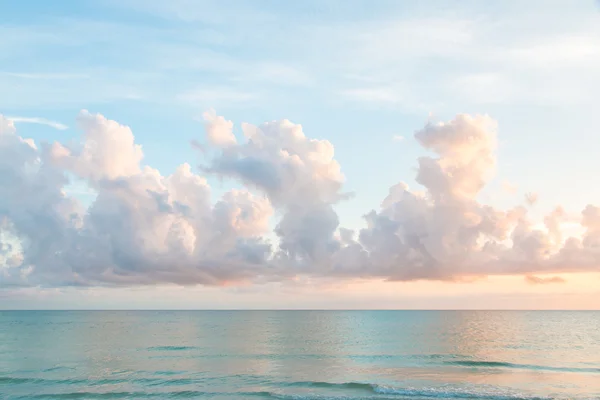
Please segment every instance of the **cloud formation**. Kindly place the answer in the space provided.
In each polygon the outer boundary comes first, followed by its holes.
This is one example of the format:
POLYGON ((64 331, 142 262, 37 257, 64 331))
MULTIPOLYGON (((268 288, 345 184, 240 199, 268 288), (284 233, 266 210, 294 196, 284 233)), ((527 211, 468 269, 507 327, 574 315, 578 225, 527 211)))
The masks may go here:
POLYGON ((526 277, 525 275, 525 281, 530 284, 535 285, 545 284, 562 283, 566 283, 565 279, 558 276, 556 276, 545 278, 531 275, 527 275, 526 277))
POLYGON ((64 130, 68 129, 68 126, 59 122, 54 121, 43 118, 35 117, 8 117, 8 119, 14 122, 19 123, 29 123, 48 126, 58 130, 64 130))
POLYGON ((129 127, 84 110, 77 117, 83 135, 79 144, 49 143, 38 144, 19 136, 12 121, 0 116, 0 286, 93 286, 138 285, 162 283, 219 285, 244 281, 259 282, 286 280, 301 276, 344 278, 375 278, 393 280, 461 280, 490 275, 523 274, 531 284, 560 282, 560 277, 545 279, 534 275, 600 270, 600 208, 589 204, 578 219, 584 231, 582 237, 565 237, 560 225, 570 219, 562 208, 556 208, 537 225, 528 219, 527 209, 520 205, 504 210, 480 203, 479 196, 496 171, 496 122, 488 116, 460 114, 448 122, 428 123, 413 136, 428 154, 417 160, 416 182, 423 188, 415 191, 402 182, 392 186, 378 209, 364 213, 365 227, 356 232, 341 226, 334 206, 350 196, 343 189, 344 177, 330 141, 307 138, 301 125, 285 120, 268 122, 258 126, 242 124, 243 141, 234 136, 234 124, 212 110, 204 114, 206 137, 204 143, 194 142, 202 150, 202 173, 237 180, 245 188, 231 190, 213 202, 208 181, 185 162, 169 176, 143 163, 144 153, 129 127), (85 207, 64 189, 75 176, 97 194, 90 207, 85 207))

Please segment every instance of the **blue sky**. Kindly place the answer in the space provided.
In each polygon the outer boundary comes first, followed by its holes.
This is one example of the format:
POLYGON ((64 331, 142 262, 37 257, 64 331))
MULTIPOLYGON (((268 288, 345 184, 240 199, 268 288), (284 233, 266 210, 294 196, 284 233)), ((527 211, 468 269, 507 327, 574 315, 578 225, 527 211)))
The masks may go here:
MULTIPOLYGON (((0 114, 14 118, 20 135, 41 142, 74 142, 82 135, 74 120, 82 108, 130 126, 145 155, 143 163, 170 175, 182 161, 197 166, 201 161, 189 141, 204 140, 203 112, 210 108, 235 123, 234 133, 241 138, 240 122, 259 123, 286 118, 302 125, 306 136, 330 140, 346 179, 344 190, 354 192, 354 197, 335 206, 342 225, 357 230, 364 226, 362 215, 379 207, 390 187, 402 180, 415 189, 416 158, 428 154, 412 137, 428 121, 446 121, 458 113, 487 114, 499 122, 497 175, 480 196, 480 200, 505 209, 523 203, 525 192, 539 192, 539 201, 530 214, 539 220, 557 204, 576 213, 590 203, 600 203, 600 190, 596 184, 600 161, 597 155, 599 118, 597 94, 600 89, 600 10, 596 1, 360 1, 183 1, 124 0, 70 1, 0 1, 0 114), (44 119, 68 126, 63 130, 46 124, 32 123, 32 119, 44 119)), ((215 198, 240 183, 208 177, 215 198)), ((87 198, 71 188, 75 197, 87 198)))
MULTIPOLYGON (((347 188, 357 193, 355 199, 340 206, 340 212, 375 208, 393 182, 412 180, 415 157, 422 151, 409 139, 430 115, 443 120, 459 112, 491 114, 500 124, 499 175, 525 191, 539 191, 541 205, 572 203, 577 209, 600 194, 588 184, 599 164, 592 150, 597 123, 595 93, 600 85, 598 67, 598 7, 593 1, 504 2, 493 5, 480 2, 318 2, 68 1, 53 3, 42 1, 2 2, 0 89, 3 93, 0 108, 5 115, 49 118, 71 126, 67 131, 54 132, 45 126, 21 125, 21 132, 36 139, 72 138, 78 135, 73 118, 80 109, 89 109, 131 126, 146 155, 145 162, 167 173, 183 159, 193 163, 196 157, 187 142, 204 134, 198 118, 209 106, 236 123, 244 121, 255 123, 284 118, 303 124, 310 137, 330 139, 347 179, 347 188), (557 160, 566 158, 571 166, 548 173, 557 160), (393 135, 403 135, 404 141, 393 142, 393 135), (575 169, 581 180, 570 179, 575 169)), ((351 212, 352 224, 359 223, 351 212)))

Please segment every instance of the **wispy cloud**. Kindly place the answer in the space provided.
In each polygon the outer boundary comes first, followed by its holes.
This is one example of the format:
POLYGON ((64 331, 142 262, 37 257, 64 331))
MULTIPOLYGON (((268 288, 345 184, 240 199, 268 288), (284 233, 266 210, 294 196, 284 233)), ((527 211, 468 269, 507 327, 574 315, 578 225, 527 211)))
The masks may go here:
POLYGON ((227 25, 229 28, 232 24, 239 23, 246 23, 249 21, 260 22, 264 23, 277 21, 277 16, 269 13, 269 12, 252 7, 252 3, 245 4, 244 2, 237 3, 235 7, 223 7, 219 2, 207 1, 192 2, 185 0, 174 0, 167 2, 162 1, 134 0, 109 0, 105 3, 118 7, 145 13, 169 20, 192 22, 199 22, 210 25, 227 25))
POLYGON ((563 278, 558 276, 556 276, 545 278, 532 275, 526 275, 525 277, 525 281, 529 284, 536 285, 543 284, 564 283, 567 281, 563 278))
POLYGON ((339 91, 338 93, 345 101, 356 104, 360 104, 366 107, 400 109, 405 112, 423 115, 434 105, 427 103, 423 103, 412 94, 410 90, 402 85, 395 84, 386 86, 381 85, 352 88, 339 91))
POLYGON ((392 90, 388 88, 380 87, 375 87, 373 88, 362 88, 350 89, 342 91, 341 95, 352 101, 359 101, 376 103, 395 104, 399 102, 399 99, 396 93, 392 90))
POLYGON ((266 82, 274 84, 294 86, 303 86, 311 84, 313 79, 307 71, 284 64, 272 63, 259 63, 250 67, 240 68, 239 76, 233 78, 234 81, 259 82, 266 82))
POLYGON ((67 73, 31 73, 9 72, 0 72, 1 74, 16 78, 38 80, 58 80, 81 79, 86 79, 90 76, 85 74, 67 73))
POLYGON ((246 103, 257 99, 258 95, 254 93, 246 91, 224 87, 220 88, 210 88, 194 90, 184 93, 179 96, 179 99, 183 101, 201 105, 208 104, 208 105, 226 103, 246 103))
POLYGON ((400 142, 404 140, 404 137, 401 135, 394 135, 392 138, 393 141, 396 142, 400 142))
POLYGON ((54 121, 43 118, 35 117, 8 117, 8 119, 16 123, 30 123, 34 124, 45 125, 53 128, 59 130, 64 130, 68 129, 68 126, 59 122, 54 121))

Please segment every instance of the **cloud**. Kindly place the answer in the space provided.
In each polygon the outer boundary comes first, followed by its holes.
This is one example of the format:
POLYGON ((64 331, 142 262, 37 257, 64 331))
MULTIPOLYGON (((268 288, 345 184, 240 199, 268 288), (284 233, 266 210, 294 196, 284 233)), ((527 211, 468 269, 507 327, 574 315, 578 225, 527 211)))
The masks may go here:
POLYGON ((101 115, 82 110, 77 119, 82 135, 78 142, 37 144, 18 135, 14 122, 0 116, 0 287, 129 286, 165 283, 214 285, 269 282, 302 278, 319 279, 371 278, 403 281, 418 280, 470 281, 489 275, 524 275, 529 283, 556 283, 560 278, 541 278, 537 275, 600 270, 600 207, 587 205, 576 221, 583 233, 577 237, 565 235, 563 222, 575 223, 572 216, 559 206, 534 225, 523 205, 501 210, 478 201, 487 183, 494 177, 496 167, 497 123, 490 116, 460 114, 445 122, 430 121, 413 135, 426 154, 417 159, 416 181, 423 189, 413 190, 402 181, 392 186, 378 209, 364 213, 365 227, 356 231, 342 227, 334 207, 349 196, 343 189, 345 179, 331 142, 309 138, 301 125, 285 120, 267 122, 257 126, 241 123, 242 141, 233 136, 233 123, 211 110, 204 115, 206 138, 201 155, 205 174, 237 180, 245 188, 229 190, 213 202, 208 181, 184 162, 169 176, 143 163, 144 154, 131 129, 101 115), (84 207, 69 189, 76 182, 96 194, 90 205, 84 207))
MULTIPOLYGON (((348 196, 340 191, 344 180, 339 163, 335 160, 333 144, 325 140, 308 139, 305 135, 301 126, 286 120, 265 123, 259 126, 242 123, 242 130, 247 141, 242 144, 232 144, 232 142, 220 142, 221 153, 211 160, 207 171, 220 176, 239 179, 247 185, 262 191, 273 205, 278 209, 282 216, 275 229, 275 233, 279 240, 279 248, 274 256, 277 261, 291 267, 301 265, 305 268, 314 268, 329 257, 337 247, 334 236, 339 224, 338 218, 332 205, 348 196)), ((216 127, 211 125, 206 127, 210 137, 210 131, 216 127)))
POLYGON ((566 281, 565 279, 558 276, 555 276, 546 278, 530 275, 526 275, 525 277, 525 281, 530 284, 535 285, 544 284, 561 283, 565 283, 566 281))
POLYGON ((207 133, 207 137, 210 143, 213 145, 226 147, 227 146, 236 144, 236 139, 233 133, 233 122, 225 120, 223 117, 217 116, 215 110, 212 109, 202 114, 205 121, 205 128, 207 133))
POLYGON ((392 138, 392 140, 396 142, 400 142, 404 140, 404 137, 400 135, 394 135, 392 138))
POLYGON ((50 149, 51 159, 63 168, 74 173, 81 178, 87 178, 93 181, 101 179, 115 179, 121 177, 135 176, 141 172, 140 163, 143 157, 142 147, 134 143, 134 136, 129 128, 107 119, 99 114, 91 114, 86 109, 79 113, 78 122, 85 133, 84 140, 79 146, 68 148, 57 142, 52 145, 50 149))
POLYGON ((277 63, 258 63, 252 66, 247 65, 239 72, 239 76, 233 79, 234 81, 249 82, 259 82, 277 84, 289 86, 306 86, 312 84, 313 78, 306 72, 295 67, 277 63))
POLYGON ((6 118, 16 123, 28 123, 44 125, 54 128, 58 130, 64 130, 69 129, 67 125, 54 121, 43 118, 35 117, 8 117, 6 118))
POLYGON ((488 6, 458 7, 450 14, 442 8, 423 14, 419 7, 396 7, 393 3, 373 8, 372 13, 355 14, 350 6, 342 19, 336 11, 323 9, 316 13, 280 7, 267 11, 251 4, 231 8, 224 4, 182 1, 161 5, 157 1, 103 1, 93 19, 50 17, 42 23, 29 21, 15 14, 15 24, 1 27, 2 51, 7 71, 0 74, 0 85, 5 95, 4 108, 23 106, 90 105, 141 98, 148 103, 173 105, 182 100, 206 107, 226 103, 235 108, 258 102, 258 107, 277 96, 277 102, 294 102, 306 94, 300 87, 310 84, 320 99, 342 96, 369 106, 383 106, 422 113, 432 109, 446 113, 460 108, 475 109, 483 103, 492 104, 550 105, 590 107, 598 80, 598 23, 586 5, 568 8, 547 6, 542 16, 535 4, 524 5, 517 19, 509 5, 500 6, 491 14, 488 6), (142 23, 143 18, 120 22, 110 16, 125 7, 132 16, 148 13, 170 24, 170 28, 142 23), (52 68, 47 71, 28 70, 30 54, 40 54, 52 68), (97 57, 92 59, 69 49, 86 44, 96 45, 97 57), (279 96, 273 88, 292 85, 293 95, 279 96), (362 83, 346 80, 350 76, 361 77, 362 83), (231 50, 244 47, 245 51, 228 54, 231 50), (68 51, 69 57, 58 57, 68 51))
POLYGON ((598 208, 590 205, 582 212, 581 224, 586 230, 582 240, 574 237, 563 239, 560 222, 566 218, 565 212, 559 207, 544 218, 546 229, 535 229, 528 218, 526 208, 518 206, 504 210, 480 203, 478 197, 495 172, 496 122, 487 116, 457 115, 453 120, 441 123, 429 123, 413 135, 421 145, 436 155, 419 158, 416 179, 426 189, 425 193, 410 190, 407 184, 401 182, 391 188, 379 211, 374 210, 366 214, 367 227, 359 231, 358 240, 343 245, 339 253, 349 252, 347 256, 340 255, 339 268, 365 277, 378 276, 392 280, 410 280, 429 279, 455 281, 473 277, 489 275, 545 273, 571 271, 598 271, 600 261, 597 247, 600 229, 598 208))
POLYGON ((245 104, 257 100, 260 96, 253 92, 223 87, 218 88, 204 88, 188 91, 180 95, 179 98, 182 101, 203 106, 207 104, 236 103, 241 103, 245 104))
POLYGON ((387 104, 394 104, 399 103, 400 99, 395 91, 387 87, 363 87, 365 88, 344 89, 340 94, 344 97, 350 100, 363 102, 387 104))
POLYGON ((47 73, 21 73, 7 72, 3 72, 3 74, 16 78, 35 80, 63 80, 82 79, 86 79, 90 77, 85 74, 75 74, 47 73))
POLYGON ((205 179, 192 173, 189 165, 183 163, 172 175, 162 176, 156 169, 140 166, 143 154, 130 129, 100 115, 82 111, 79 117, 79 124, 84 133, 81 143, 67 146, 59 143, 43 146, 39 152, 27 141, 17 136, 11 122, 3 120, 0 137, 2 161, 1 202, 4 235, 22 244, 22 252, 17 255, 20 263, 4 266, 0 272, 4 275, 3 283, 19 285, 129 285, 168 282, 182 284, 194 283, 213 284, 229 280, 243 280, 256 275, 264 266, 271 247, 258 234, 264 234, 272 209, 268 201, 244 191, 229 191, 214 205, 209 204, 210 190, 205 179), (98 194, 89 209, 83 209, 76 199, 68 197, 63 189, 68 184, 66 172, 84 180, 98 194))

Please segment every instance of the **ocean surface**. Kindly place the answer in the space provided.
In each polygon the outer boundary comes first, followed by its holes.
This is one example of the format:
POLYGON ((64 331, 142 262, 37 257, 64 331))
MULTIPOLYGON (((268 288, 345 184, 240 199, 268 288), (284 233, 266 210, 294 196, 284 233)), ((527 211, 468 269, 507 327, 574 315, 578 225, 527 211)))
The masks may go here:
POLYGON ((406 311, 61 311, 0 312, 0 399, 7 399, 392 399, 485 399, 490 400, 533 399, 600 399, 600 312, 406 311))

